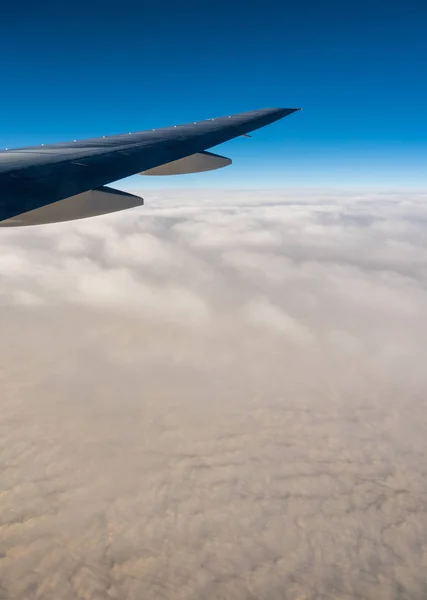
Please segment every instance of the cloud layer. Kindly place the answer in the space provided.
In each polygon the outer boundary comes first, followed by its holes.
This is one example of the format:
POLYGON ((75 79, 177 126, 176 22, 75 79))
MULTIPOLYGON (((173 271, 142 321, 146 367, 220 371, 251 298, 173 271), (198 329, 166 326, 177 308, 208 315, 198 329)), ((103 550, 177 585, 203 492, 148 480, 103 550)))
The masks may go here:
POLYGON ((75 223, 0 232, 0 377, 2 404, 0 419, 0 597, 9 599, 206 599, 425 599, 427 592, 427 423, 426 411, 427 307, 427 195, 317 191, 201 192, 194 190, 148 194, 146 208, 75 223))

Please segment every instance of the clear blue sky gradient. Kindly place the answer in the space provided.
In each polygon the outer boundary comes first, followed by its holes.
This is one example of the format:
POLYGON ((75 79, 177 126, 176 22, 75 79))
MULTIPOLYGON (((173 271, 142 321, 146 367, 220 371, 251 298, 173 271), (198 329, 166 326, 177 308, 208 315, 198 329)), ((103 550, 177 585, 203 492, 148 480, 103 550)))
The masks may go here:
POLYGON ((2 13, 0 44, 3 56, 0 147, 21 146, 159 127, 265 107, 301 107, 305 109, 259 132, 250 140, 241 138, 216 149, 234 160, 233 166, 214 173, 173 178, 138 179, 139 186, 242 186, 337 185, 424 186, 427 182, 427 0, 360 0, 354 3, 341 0, 302 0, 295 2, 241 0, 136 2, 132 1, 19 2, 9 3, 2 13))

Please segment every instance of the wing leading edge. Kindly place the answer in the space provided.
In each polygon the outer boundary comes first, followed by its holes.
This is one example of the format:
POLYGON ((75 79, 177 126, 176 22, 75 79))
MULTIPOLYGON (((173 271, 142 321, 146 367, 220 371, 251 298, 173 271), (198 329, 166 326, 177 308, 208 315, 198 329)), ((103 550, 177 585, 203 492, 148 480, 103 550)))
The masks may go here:
POLYGON ((161 129, 79 141, 4 151, 0 152, 0 222, 40 208, 94 190, 125 177, 157 168, 203 152, 212 147, 272 123, 289 115, 300 109, 266 109, 161 129))

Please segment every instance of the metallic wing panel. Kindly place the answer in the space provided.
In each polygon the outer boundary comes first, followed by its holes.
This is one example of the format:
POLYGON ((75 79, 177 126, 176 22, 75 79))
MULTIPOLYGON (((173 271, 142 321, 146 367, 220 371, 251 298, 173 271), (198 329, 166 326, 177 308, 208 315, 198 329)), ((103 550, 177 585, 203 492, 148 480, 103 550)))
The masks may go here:
POLYGON ((208 152, 201 152, 158 166, 143 172, 139 175, 154 176, 166 176, 184 174, 188 174, 204 172, 222 168, 232 164, 232 160, 222 156, 208 152))
POLYGON ((35 225, 54 223, 79 219, 106 214, 140 206, 144 203, 143 199, 137 196, 118 190, 104 186, 100 188, 67 198, 15 216, 0 222, 0 227, 11 227, 35 225))

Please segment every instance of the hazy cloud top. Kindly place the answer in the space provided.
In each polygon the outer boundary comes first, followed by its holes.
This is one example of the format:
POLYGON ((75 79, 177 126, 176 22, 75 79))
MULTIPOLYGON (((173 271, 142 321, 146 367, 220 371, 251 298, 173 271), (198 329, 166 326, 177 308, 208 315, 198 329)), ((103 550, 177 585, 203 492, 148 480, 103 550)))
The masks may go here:
POLYGON ((0 455, 0 596, 6 598, 120 599, 159 598, 307 599, 322 598, 425 598, 427 591, 427 419, 426 415, 427 195, 315 191, 156 192, 144 208, 93 220, 20 230, 0 230, 0 378, 2 397, 0 455))

